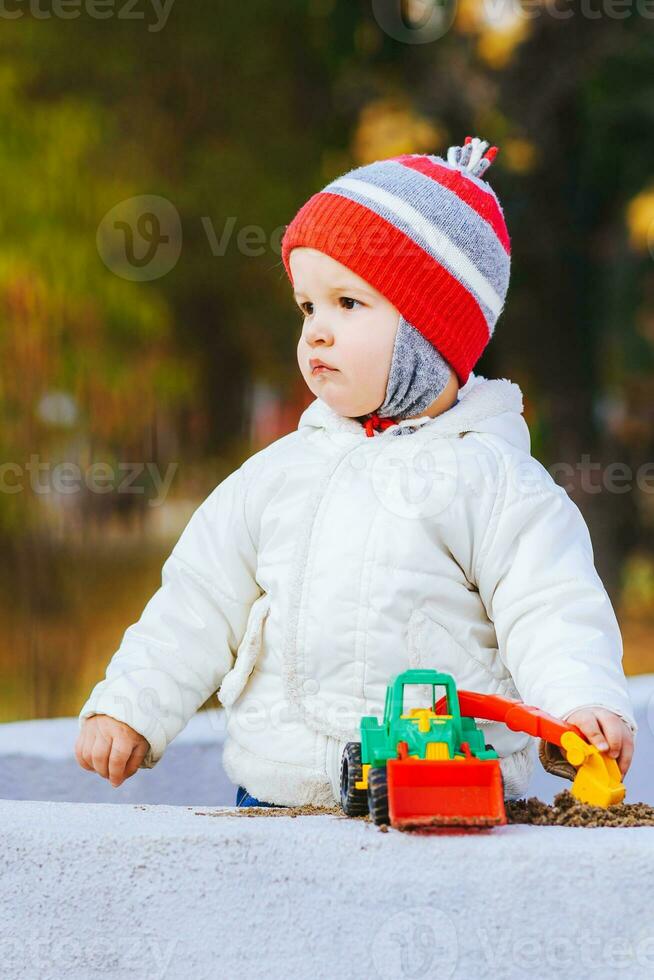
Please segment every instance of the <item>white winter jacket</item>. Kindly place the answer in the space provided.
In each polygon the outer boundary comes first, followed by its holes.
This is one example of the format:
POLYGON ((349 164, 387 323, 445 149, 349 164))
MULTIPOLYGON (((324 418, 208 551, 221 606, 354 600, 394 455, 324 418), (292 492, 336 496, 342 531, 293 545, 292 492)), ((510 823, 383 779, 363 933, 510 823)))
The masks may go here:
MULTIPOLYGON (((344 743, 357 738, 361 715, 383 715, 386 686, 400 670, 424 666, 452 673, 460 688, 521 698, 563 719, 574 709, 593 704, 614 710, 637 731, 622 664, 622 639, 612 605, 595 568, 589 531, 577 506, 532 455, 519 385, 503 379, 487 380, 472 373, 455 406, 437 417, 405 420, 369 438, 358 421, 340 416, 318 398, 301 415, 298 428, 249 458, 218 485, 194 513, 162 568, 162 585, 130 628, 79 716, 106 713, 132 726, 151 743, 142 768, 152 768, 199 707, 216 691, 227 713, 223 765, 230 779, 261 800, 279 804, 333 805, 339 798, 339 766, 344 743)), ((534 764, 536 739, 495 722, 479 722, 500 756, 506 797, 524 796, 534 764)))

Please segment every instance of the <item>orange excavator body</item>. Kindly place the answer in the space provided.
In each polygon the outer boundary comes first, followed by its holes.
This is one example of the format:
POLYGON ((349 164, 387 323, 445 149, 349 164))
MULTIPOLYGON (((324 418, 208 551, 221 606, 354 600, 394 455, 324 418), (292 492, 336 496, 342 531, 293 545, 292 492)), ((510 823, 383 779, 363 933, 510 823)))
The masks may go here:
MULTIPOLYGON (((622 802, 626 792, 617 762, 605 752, 600 752, 577 726, 566 724, 543 710, 515 699, 493 695, 487 695, 459 689, 458 693, 461 715, 501 722, 513 731, 522 731, 560 747, 567 760, 578 769, 570 792, 581 802, 604 807, 622 802)), ((435 706, 435 711, 440 711, 445 699, 441 697, 435 706)))

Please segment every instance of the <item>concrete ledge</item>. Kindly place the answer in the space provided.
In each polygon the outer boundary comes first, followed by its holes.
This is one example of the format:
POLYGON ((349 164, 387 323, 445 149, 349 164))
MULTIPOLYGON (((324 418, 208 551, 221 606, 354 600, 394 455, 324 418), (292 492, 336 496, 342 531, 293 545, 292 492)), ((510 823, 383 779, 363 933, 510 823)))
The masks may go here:
POLYGON ((224 736, 224 713, 217 709, 198 713, 171 744, 158 764, 152 770, 139 770, 117 789, 100 775, 83 770, 74 757, 74 746, 78 733, 78 719, 67 717, 0 724, 0 799, 68 802, 200 804, 213 805, 233 805, 237 790, 224 773, 221 761, 224 736))
POLYGON ((413 836, 333 815, 293 817, 246 817, 222 808, 213 817, 192 807, 88 805, 1 801, 0 951, 3 975, 16 980, 88 980, 94 976, 213 979, 251 976, 337 978, 522 978, 530 973, 539 978, 650 978, 654 970, 654 828, 612 829, 545 828, 513 825, 474 835, 413 836))
MULTIPOLYGON (((428 978, 467 980, 518 978, 650 978, 654 973, 654 828, 582 828, 508 826, 478 834, 405 835, 341 816, 247 816, 231 808, 235 791, 219 764, 225 728, 222 712, 196 714, 154 769, 141 771, 119 788, 79 768, 73 755, 77 718, 0 724, 0 958, 0 973, 12 980, 86 980, 98 976, 116 978, 239 978, 249 975, 271 978, 428 978)), ((654 674, 630 680, 639 728, 636 756, 626 781, 628 801, 654 802, 652 713, 654 674)), ((546 800, 568 784, 537 769, 529 793, 546 800)))

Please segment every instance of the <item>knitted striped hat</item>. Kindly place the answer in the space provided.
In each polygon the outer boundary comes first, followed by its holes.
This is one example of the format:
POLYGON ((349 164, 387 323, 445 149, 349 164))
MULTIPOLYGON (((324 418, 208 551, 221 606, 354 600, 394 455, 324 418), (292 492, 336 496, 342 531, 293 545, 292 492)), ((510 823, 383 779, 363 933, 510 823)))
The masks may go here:
POLYGON ((435 155, 407 154, 361 166, 330 182, 303 205, 285 230, 282 240, 282 257, 289 279, 293 282, 289 261, 291 250, 304 245, 321 251, 348 267, 385 296, 399 311, 445 358, 463 386, 490 339, 505 302, 510 272, 510 241, 501 206, 491 186, 481 177, 497 155, 498 148, 468 135, 463 146, 451 146, 445 160, 435 155))

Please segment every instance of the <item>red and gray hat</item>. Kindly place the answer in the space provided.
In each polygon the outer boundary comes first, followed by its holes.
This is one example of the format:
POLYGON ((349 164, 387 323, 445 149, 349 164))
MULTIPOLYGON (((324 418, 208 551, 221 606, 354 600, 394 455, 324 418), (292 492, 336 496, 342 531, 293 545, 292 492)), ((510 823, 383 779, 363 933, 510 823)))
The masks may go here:
POLYGON ((497 155, 498 148, 468 135, 463 146, 449 147, 446 160, 434 155, 406 154, 361 166, 330 182, 303 205, 286 229, 282 241, 282 259, 291 282, 290 251, 299 246, 315 248, 347 266, 386 297, 404 318, 436 348, 456 373, 462 387, 488 343, 505 302, 510 273, 510 241, 502 208, 494 191, 482 177, 497 155))

